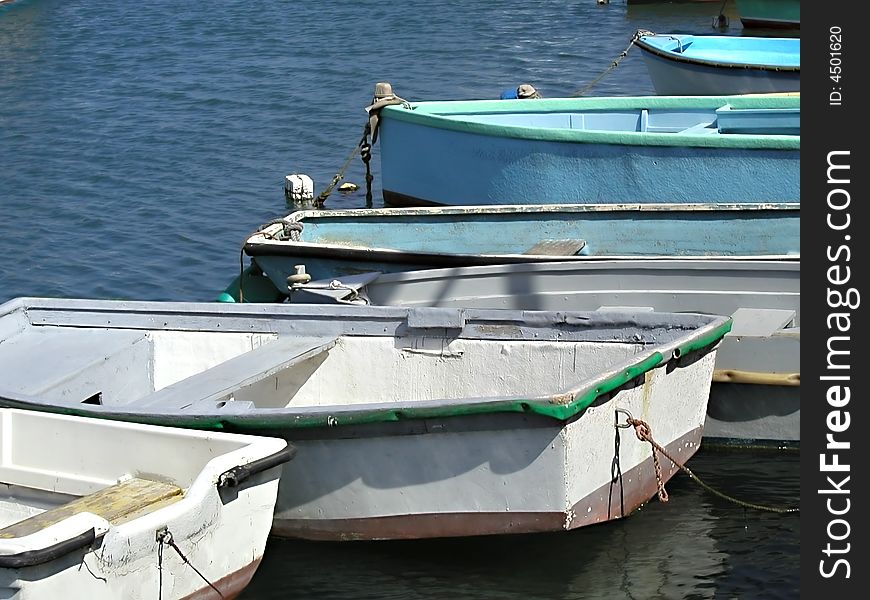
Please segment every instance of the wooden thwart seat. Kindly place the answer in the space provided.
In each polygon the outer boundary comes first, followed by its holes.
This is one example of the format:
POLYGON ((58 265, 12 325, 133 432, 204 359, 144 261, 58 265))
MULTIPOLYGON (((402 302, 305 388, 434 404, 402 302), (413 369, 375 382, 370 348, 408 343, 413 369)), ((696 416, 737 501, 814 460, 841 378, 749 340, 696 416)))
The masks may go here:
POLYGON ((131 478, 93 493, 0 529, 0 538, 16 538, 30 535, 82 512, 88 512, 99 516, 114 524, 118 524, 136 515, 151 511, 181 499, 184 490, 171 484, 138 478, 131 478))
POLYGON ((137 407, 158 407, 159 411, 182 410, 197 405, 212 408, 209 404, 222 399, 239 389, 249 386, 303 361, 331 349, 337 342, 337 336, 301 336, 287 335, 164 388, 136 402, 137 407))
POLYGON ((548 240, 542 240, 524 252, 523 255, 568 256, 578 255, 586 245, 586 240, 570 239, 555 240, 552 239, 548 240))

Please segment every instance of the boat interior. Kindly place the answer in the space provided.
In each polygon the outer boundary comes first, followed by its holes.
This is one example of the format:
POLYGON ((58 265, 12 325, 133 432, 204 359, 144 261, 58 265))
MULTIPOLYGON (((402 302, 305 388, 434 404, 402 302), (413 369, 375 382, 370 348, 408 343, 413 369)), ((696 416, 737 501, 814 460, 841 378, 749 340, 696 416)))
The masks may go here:
POLYGON ((800 67, 800 38, 772 38, 737 36, 704 36, 659 34, 652 36, 642 36, 641 41, 662 50, 686 55, 692 58, 715 62, 736 63, 790 67, 800 67))
POLYGON ((211 435, 172 430, 145 429, 134 424, 88 419, 70 419, 49 413, 2 408, 0 412, 0 540, 25 537, 83 513, 97 515, 112 524, 120 524, 181 500, 186 489, 191 486, 206 464, 215 457, 244 447, 246 442, 215 438, 211 435), (136 449, 129 452, 118 451, 123 448, 136 449), (182 454, 186 460, 176 460, 182 454))
POLYGON ((160 412, 187 411, 213 413, 218 410, 313 407, 453 399, 524 396, 537 398, 571 389, 644 350, 644 343, 503 339, 458 339, 440 335, 376 336, 304 336, 249 333, 34 327, 0 344, 0 372, 5 390, 44 399, 49 402, 78 403, 160 412), (33 364, 37 354, 43 359, 33 364), (500 365, 494 374, 492 364, 500 365))
MULTIPOLYGON (((290 220, 302 224, 301 242, 335 246, 336 251, 346 248, 386 248, 408 252, 453 254, 460 247, 466 254, 576 256, 653 256, 672 257, 695 256, 796 256, 800 249, 800 209, 798 204, 771 203, 763 205, 723 205, 717 209, 704 204, 681 208, 671 206, 598 210, 573 210, 569 206, 560 211, 528 210, 504 211, 438 209, 392 209, 388 211, 300 211, 291 215, 290 220)), ((279 222, 251 237, 247 243, 268 248, 277 245, 297 246, 279 222)))
POLYGON ((490 111, 454 113, 439 113, 440 117, 458 121, 529 128, 621 132, 638 132, 695 135, 741 134, 799 135, 800 107, 762 109, 744 108, 737 109, 724 102, 718 109, 640 109, 543 112, 494 113, 490 111), (747 116, 753 117, 749 123, 740 118, 747 116))

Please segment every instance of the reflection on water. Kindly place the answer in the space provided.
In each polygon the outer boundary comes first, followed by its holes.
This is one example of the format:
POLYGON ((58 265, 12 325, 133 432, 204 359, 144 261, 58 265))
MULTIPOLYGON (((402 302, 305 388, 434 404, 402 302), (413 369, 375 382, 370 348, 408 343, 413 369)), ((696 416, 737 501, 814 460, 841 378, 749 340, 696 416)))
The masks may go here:
POLYGON ((713 35, 732 35, 752 37, 800 37, 800 30, 787 28, 743 28, 740 19, 736 4, 733 0, 628 0, 627 5, 626 17, 631 22, 637 23, 638 28, 648 29, 660 33, 687 33, 713 35), (671 24, 671 29, 655 28, 654 23, 671 24), (680 17, 680 25, 674 24, 674 18, 677 13, 680 17), (724 22, 719 19, 720 14, 724 16, 724 22))
MULTIPOLYGON (((325 543, 270 539, 264 561, 243 597, 248 600, 282 598, 341 599, 397 598, 406 599, 462 598, 479 599, 614 599, 794 598, 798 596, 799 516, 749 511, 711 495, 683 474, 667 484, 671 499, 666 505, 654 500, 625 520, 562 533, 417 541, 325 543)), ((799 454, 701 451, 689 464, 709 485, 742 499, 770 505, 792 506, 799 495, 799 454)))

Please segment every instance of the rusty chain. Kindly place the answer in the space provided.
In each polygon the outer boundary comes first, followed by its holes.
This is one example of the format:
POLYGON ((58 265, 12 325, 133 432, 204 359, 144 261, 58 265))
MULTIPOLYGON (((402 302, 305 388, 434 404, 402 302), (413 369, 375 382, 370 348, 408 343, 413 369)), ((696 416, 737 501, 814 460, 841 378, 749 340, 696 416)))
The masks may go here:
POLYGON ((635 433, 639 440, 647 442, 651 445, 660 501, 668 502, 668 495, 664 488, 664 483, 658 458, 657 453, 661 453, 677 467, 709 492, 721 498, 746 508, 750 508, 761 511, 778 513, 782 514, 799 512, 799 507, 790 507, 786 508, 769 506, 740 500, 717 490, 706 483, 691 470, 668 453, 666 449, 654 440, 650 426, 642 420, 633 418, 626 409, 617 409, 617 428, 623 428, 634 427, 635 433), (621 413, 626 415, 626 424, 618 424, 618 415, 621 413))
MULTIPOLYGON (((667 456, 659 444, 657 444, 652 437, 650 426, 645 422, 641 420, 629 417, 627 420, 628 424, 634 426, 636 435, 639 440, 649 442, 653 448, 652 453, 656 476, 658 492, 658 497, 661 502, 668 502, 669 496, 665 488, 660 461, 658 457, 657 450, 667 456)), ((669 456, 667 457, 676 465, 682 467, 669 456)))

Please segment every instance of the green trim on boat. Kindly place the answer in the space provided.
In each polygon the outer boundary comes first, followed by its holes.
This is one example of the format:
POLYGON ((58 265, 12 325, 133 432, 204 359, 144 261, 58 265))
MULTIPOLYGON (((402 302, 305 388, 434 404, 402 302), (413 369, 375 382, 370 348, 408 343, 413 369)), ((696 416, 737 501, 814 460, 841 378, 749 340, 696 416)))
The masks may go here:
MULTIPOLYGON (((261 417, 255 413, 220 416, 213 415, 155 414, 114 412, 104 413, 80 408, 35 404, 13 400, 2 400, 1 406, 62 414, 204 430, 224 430, 240 432, 310 428, 324 428, 394 422, 406 420, 455 417, 508 412, 537 414, 559 421, 572 419, 584 411, 600 397, 613 391, 636 378, 666 362, 661 352, 654 352, 650 356, 603 380, 596 386, 579 395, 566 394, 559 398, 546 399, 518 399, 460 404, 444 407, 432 407, 393 409, 379 408, 334 415, 320 413, 315 415, 271 414, 261 417)), ((679 348, 681 355, 715 345, 732 329, 730 320, 679 348)))
POLYGON ((733 109, 777 109, 792 110, 800 108, 800 96, 794 96, 654 97, 623 97, 558 99, 442 101, 410 103, 410 109, 403 105, 386 106, 381 113, 384 117, 423 126, 495 137, 557 142, 592 143, 643 146, 664 146, 796 150, 800 148, 800 135, 739 134, 699 135, 676 133, 593 131, 588 130, 532 127, 463 121, 456 118, 464 115, 485 114, 571 112, 598 110, 683 109, 718 109, 728 104, 733 109))
POLYGON ((684 356, 689 353, 715 344, 731 331, 733 324, 733 320, 729 318, 727 321, 720 326, 697 338, 678 347, 680 356, 684 356))
POLYGON ((287 297, 272 283, 271 279, 249 266, 243 270, 241 275, 235 277, 232 281, 216 299, 217 302, 230 303, 238 303, 240 296, 240 283, 243 282, 245 303, 282 303, 287 297))
POLYGON ((531 411, 540 414, 564 421, 574 417, 594 403, 597 398, 614 390, 651 370, 663 362, 662 353, 656 352, 646 359, 635 364, 618 374, 611 376, 594 389, 590 389, 584 394, 574 398, 567 404, 546 403, 531 404, 531 411))

